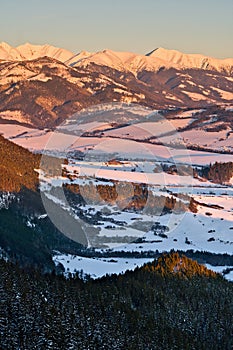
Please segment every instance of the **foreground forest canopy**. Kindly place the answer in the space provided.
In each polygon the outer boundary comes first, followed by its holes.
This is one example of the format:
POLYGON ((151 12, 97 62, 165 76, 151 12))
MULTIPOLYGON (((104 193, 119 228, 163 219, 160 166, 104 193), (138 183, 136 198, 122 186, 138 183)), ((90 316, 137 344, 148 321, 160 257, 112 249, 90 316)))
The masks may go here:
POLYGON ((77 349, 81 350, 110 349, 134 350, 139 349, 147 350, 162 349, 232 349, 233 343, 233 326, 232 322, 233 312, 233 284, 225 280, 220 276, 191 260, 176 253, 169 255, 163 255, 158 260, 138 268, 133 272, 127 272, 123 275, 108 276, 99 280, 89 280, 84 281, 77 276, 73 278, 67 278, 53 274, 43 275, 35 271, 25 271, 10 263, 0 260, 0 346, 1 350, 18 349, 30 350, 35 349, 62 349, 66 350, 77 349))

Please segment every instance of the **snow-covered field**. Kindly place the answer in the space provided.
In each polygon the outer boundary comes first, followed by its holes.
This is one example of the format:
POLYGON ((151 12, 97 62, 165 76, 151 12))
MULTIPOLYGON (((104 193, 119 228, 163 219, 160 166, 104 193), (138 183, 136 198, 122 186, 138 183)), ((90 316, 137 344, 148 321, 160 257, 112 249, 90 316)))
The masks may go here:
POLYGON ((217 132, 209 132, 202 130, 196 129, 198 130, 193 130, 185 131, 181 132, 181 135, 185 144, 188 145, 194 145, 222 151, 233 151, 233 134, 231 129, 222 130, 217 132))
MULTIPOLYGON (((231 154, 222 154, 210 152, 189 150, 185 148, 181 149, 167 146, 148 143, 142 143, 132 140, 123 139, 119 140, 108 137, 82 137, 72 134, 66 134, 61 131, 53 132, 49 130, 41 130, 28 128, 20 125, 8 124, 0 124, 0 133, 5 137, 17 144, 34 152, 53 151, 55 155, 61 152, 66 152, 78 150, 86 153, 88 158, 92 157, 97 158, 105 154, 118 156, 122 158, 133 160, 140 158, 141 159, 167 161, 179 163, 202 165, 207 165, 216 161, 227 162, 233 159, 231 154)), ((233 140, 229 135, 227 147, 231 147, 233 140)), ((203 144, 207 144, 206 135, 203 135, 203 144)), ((195 136, 189 135, 190 140, 195 136)))
MULTIPOLYGON (((211 188, 198 186, 192 187, 178 187, 166 186, 167 190, 154 186, 149 187, 155 195, 160 195, 164 198, 177 194, 182 195, 187 194, 195 199, 198 202, 196 214, 188 211, 182 213, 150 214, 146 211, 147 203, 142 211, 126 210, 122 209, 115 204, 111 205, 100 198, 98 204, 88 203, 88 199, 85 195, 85 191, 81 192, 87 204, 79 206, 79 210, 89 219, 98 216, 98 219, 93 224, 89 224, 86 234, 90 244, 103 249, 112 249, 115 251, 145 252, 146 251, 169 251, 172 249, 182 250, 207 251, 212 253, 233 254, 233 202, 232 200, 233 188, 224 186, 212 187, 211 188), (94 242, 92 236, 88 237, 92 225, 95 229, 95 237, 94 242), (152 228, 156 225, 155 229, 152 228)), ((68 210, 65 203, 57 202, 68 210)), ((50 196, 49 198, 56 202, 56 198, 50 196)), ((85 232, 85 225, 82 226, 85 232)))
POLYGON ((213 266, 209 264, 204 265, 209 269, 214 271, 215 272, 222 274, 223 272, 223 275, 227 280, 232 281, 233 281, 233 266, 227 266, 231 271, 226 274, 224 273, 226 268, 225 266, 213 266))
POLYGON ((57 254, 59 255, 54 255, 53 259, 56 264, 61 263, 64 267, 66 273, 74 273, 78 271, 83 271, 83 274, 91 275, 92 278, 98 278, 106 275, 107 274, 114 274, 114 273, 118 274, 123 273, 127 270, 134 270, 137 266, 139 267, 148 262, 153 260, 153 259, 119 258, 88 258, 79 256, 65 255, 57 254))
MULTIPOLYGON (((88 202, 88 194, 85 198, 85 191, 81 192, 87 204, 78 207, 89 219, 99 215, 93 226, 97 231, 97 237, 94 242, 99 242, 99 249, 110 249, 117 251, 143 252, 148 251, 168 251, 175 249, 184 251, 192 249, 196 251, 207 251, 212 253, 233 254, 233 190, 232 186, 217 185, 208 181, 204 182, 192 178, 187 183, 186 177, 162 173, 156 174, 149 173, 152 168, 149 162, 145 167, 148 173, 131 172, 132 163, 128 162, 117 165, 103 165, 101 172, 92 172, 98 164, 85 161, 82 167, 78 168, 74 161, 68 168, 70 174, 74 168, 76 172, 90 176, 73 178, 72 183, 82 185, 92 184, 93 188, 99 185, 113 186, 112 178, 129 183, 136 182, 143 182, 149 184, 149 188, 155 196, 171 197, 173 195, 188 195, 198 201, 197 213, 188 212, 157 215, 150 215, 144 209, 140 212, 124 210, 115 204, 111 205, 100 198, 96 189, 96 196, 98 200, 96 204, 88 202), (99 180, 97 176, 108 179, 107 182, 99 180), (158 226, 156 230, 152 230, 154 223, 158 226), (124 244, 126 237, 130 242, 124 244)), ((78 270, 82 269, 85 273, 98 276, 102 275, 103 267, 105 272, 112 273, 117 273, 123 269, 122 264, 124 260, 116 263, 103 262, 95 260, 94 265, 92 259, 74 258, 66 267, 78 270)), ((135 263, 139 264, 143 260, 131 260, 123 264, 125 269, 131 268, 135 263)), ((51 180, 51 184, 56 187, 57 179, 51 180)), ((225 277, 231 279, 231 272, 225 277)), ((62 265, 66 260, 61 260, 62 265)), ((64 177, 62 181, 67 182, 64 177)), ((57 255, 56 260, 60 259, 57 255)), ((61 204, 65 207, 65 203, 61 204)))
MULTIPOLYGON (((87 258, 85 257, 61 254, 56 254, 58 255, 54 255, 53 260, 57 266, 58 264, 62 264, 65 270, 65 275, 68 275, 69 273, 74 274, 78 272, 81 277, 85 279, 88 274, 92 278, 100 278, 107 275, 115 274, 119 274, 123 273, 128 270, 133 270, 137 267, 141 267, 146 263, 153 261, 153 259, 131 258, 87 258)), ((213 266, 209 264, 204 265, 209 269, 221 274, 229 281, 233 281, 233 270, 226 274, 223 274, 226 268, 225 266, 213 266)), ((230 269, 233 269, 233 266, 226 266, 230 269)))
MULTIPOLYGON (((202 251, 233 255, 233 190, 232 183, 227 185, 218 185, 190 175, 180 176, 176 174, 169 174, 162 171, 162 164, 172 165, 176 163, 177 168, 183 164, 201 167, 216 162, 233 162, 233 154, 223 154, 175 147, 175 143, 179 142, 221 150, 232 150, 233 144, 233 135, 228 129, 217 132, 207 132, 203 130, 185 130, 167 137, 162 134, 172 129, 168 128, 166 123, 144 122, 140 124, 135 124, 114 129, 111 123, 101 122, 80 123, 78 128, 71 124, 66 124, 54 133, 50 130, 31 129, 21 125, 5 124, 0 124, 0 132, 8 139, 35 152, 42 152, 46 151, 56 155, 62 154, 72 151, 82 151, 84 155, 83 160, 73 158, 69 158, 69 164, 65 166, 68 176, 48 177, 40 171, 41 188, 45 195, 57 205, 70 212, 69 204, 62 198, 57 198, 51 189, 59 187, 66 183, 80 186, 86 203, 78 206, 78 213, 82 213, 82 220, 77 218, 87 238, 89 246, 94 246, 98 249, 111 249, 115 251, 145 252, 150 250, 155 251, 168 251, 172 249, 202 251), (179 200, 184 201, 181 195, 188 195, 198 202, 196 213, 192 212, 149 214, 146 210, 136 211, 122 209, 116 202, 111 204, 105 201, 98 194, 97 185, 115 187, 117 183, 145 183, 154 195, 171 198, 179 195, 179 200), (97 203, 88 202, 85 190, 89 185, 96 193, 97 203), (169 146, 143 142, 152 135, 159 136, 169 146), (101 137, 95 135, 83 136, 83 132, 94 131, 101 131, 101 137), (90 233, 94 227, 95 237, 90 233), (114 159, 119 159, 119 162, 110 162, 114 159)), ((107 273, 120 273, 128 269, 132 269, 145 263, 148 259, 95 259, 60 255, 56 253, 53 261, 62 263, 67 271, 73 272, 82 270, 93 277, 100 277, 107 273)), ((186 111, 176 116, 172 122, 174 130, 179 127, 184 128, 190 124, 198 111, 186 111)), ((233 280, 233 272, 229 272, 225 277, 233 280)))

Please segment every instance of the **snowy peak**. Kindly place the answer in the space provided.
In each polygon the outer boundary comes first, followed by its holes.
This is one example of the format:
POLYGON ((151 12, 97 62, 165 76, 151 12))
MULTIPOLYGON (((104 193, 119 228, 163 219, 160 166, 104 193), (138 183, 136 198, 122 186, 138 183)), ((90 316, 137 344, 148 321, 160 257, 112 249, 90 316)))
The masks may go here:
POLYGON ((67 50, 59 48, 49 45, 33 45, 29 43, 26 43, 15 48, 11 46, 4 42, 0 43, 0 60, 15 61, 20 61, 25 60, 36 59, 40 57, 46 56, 57 59, 62 62, 66 61, 72 57, 73 53, 67 50))
POLYGON ((160 58, 148 57, 144 55, 141 55, 130 52, 119 52, 106 49, 108 50, 99 51, 99 52, 88 55, 82 57, 78 56, 75 63, 72 64, 72 66, 79 67, 86 67, 92 64, 94 64, 102 66, 106 66, 117 70, 122 71, 130 72, 136 75, 141 71, 145 70, 155 72, 153 71, 158 71, 160 67, 165 66, 166 68, 170 68, 178 65, 168 62, 167 62, 160 58))
POLYGON ((75 64, 76 64, 83 59, 87 58, 93 54, 93 53, 86 51, 83 51, 79 52, 80 53, 74 55, 64 62, 66 65, 71 66, 75 66, 75 64))
POLYGON ((233 72, 233 58, 225 59, 218 59, 203 55, 199 54, 187 54, 180 52, 176 50, 169 50, 162 48, 158 48, 147 54, 147 56, 161 59, 167 62, 173 63, 178 65, 182 68, 193 68, 215 70, 220 72, 224 71, 230 74, 233 72))
POLYGON ((11 48, 11 46, 5 42, 1 42, 0 44, 0 48, 3 50, 7 51, 6 52, 10 50, 11 48))

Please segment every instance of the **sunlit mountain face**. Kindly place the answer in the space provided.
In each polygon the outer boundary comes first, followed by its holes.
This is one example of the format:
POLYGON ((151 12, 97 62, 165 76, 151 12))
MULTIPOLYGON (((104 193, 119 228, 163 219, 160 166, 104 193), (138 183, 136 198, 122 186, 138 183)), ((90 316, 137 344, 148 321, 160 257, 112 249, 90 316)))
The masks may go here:
POLYGON ((187 55, 173 50, 157 49, 146 55, 139 55, 128 52, 116 52, 109 50, 94 53, 82 52, 78 54, 74 54, 66 50, 47 45, 41 46, 27 44, 14 48, 3 42, 0 46, 0 86, 1 96, 0 119, 14 120, 38 127, 50 127, 58 124, 69 116, 83 108, 101 103, 114 102, 136 103, 154 109, 195 108, 223 105, 230 105, 233 101, 232 59, 220 60, 200 55, 187 55))

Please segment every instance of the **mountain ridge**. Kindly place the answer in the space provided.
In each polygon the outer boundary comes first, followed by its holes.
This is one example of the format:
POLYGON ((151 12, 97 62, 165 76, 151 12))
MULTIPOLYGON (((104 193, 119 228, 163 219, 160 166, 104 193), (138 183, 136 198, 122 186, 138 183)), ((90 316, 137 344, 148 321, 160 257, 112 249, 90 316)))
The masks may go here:
POLYGON ((8 44, 4 42, 0 42, 0 60, 21 61, 29 59, 35 59, 41 57, 46 56, 57 59, 63 62, 67 60, 74 55, 73 53, 65 49, 56 47, 48 44, 42 45, 35 45, 28 43, 23 44, 16 47, 13 47, 8 44))
POLYGON ((103 65, 107 65, 111 67, 130 71, 134 72, 143 69, 155 71, 159 69, 163 64, 167 68, 195 68, 209 70, 214 70, 226 73, 230 75, 233 73, 233 58, 218 59, 206 55, 198 54, 187 54, 176 50, 172 50, 159 47, 144 55, 130 52, 123 52, 106 49, 98 52, 92 52, 82 51, 77 54, 65 49, 56 47, 48 44, 42 45, 35 45, 28 43, 15 47, 15 48, 4 42, 0 43, 0 60, 22 60, 33 59, 45 56, 57 59, 66 64, 72 66, 86 66, 91 63, 103 65))
MULTIPOLYGON (((81 109, 98 104, 112 102, 135 103, 154 109, 181 108, 203 108, 215 105, 231 105, 233 101, 233 78, 232 74, 233 64, 227 71, 220 66, 214 67, 214 60, 212 66, 200 56, 197 63, 203 68, 191 67, 183 67, 177 63, 169 62, 171 52, 160 48, 148 54, 149 56, 126 52, 117 52, 110 50, 105 50, 94 53, 83 51, 76 55, 48 45, 38 46, 27 44, 15 49, 3 42, 0 46, 0 103, 0 121, 15 121, 37 127, 53 127, 81 109), (7 51, 10 58, 17 57, 21 59, 7 60, 7 51), (161 57, 152 57, 159 54, 161 57)), ((176 53, 176 60, 182 59, 186 62, 182 53, 176 53)), ((193 59, 187 61, 192 66, 193 59)))
POLYGON ((183 67, 191 68, 192 67, 203 69, 213 69, 218 71, 222 71, 226 70, 226 72, 232 72, 233 58, 219 59, 204 55, 200 54, 186 54, 176 50, 168 50, 160 47, 152 51, 147 55, 150 57, 160 58, 173 63, 181 65, 183 67))

